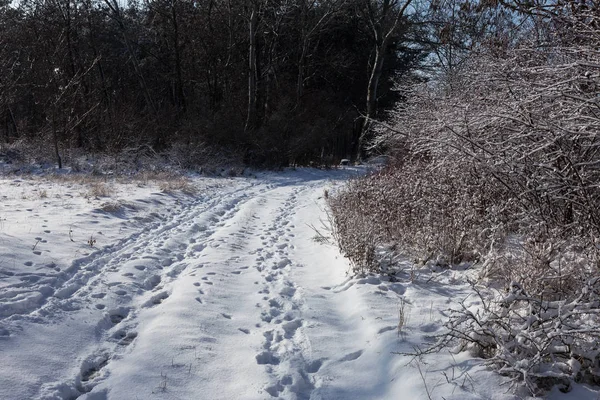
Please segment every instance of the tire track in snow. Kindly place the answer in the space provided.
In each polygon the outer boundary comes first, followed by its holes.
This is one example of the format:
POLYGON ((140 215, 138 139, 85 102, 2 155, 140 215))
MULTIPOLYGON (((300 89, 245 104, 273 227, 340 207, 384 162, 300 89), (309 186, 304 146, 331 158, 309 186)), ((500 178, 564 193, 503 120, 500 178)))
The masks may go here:
MULTIPOLYGON (((134 372, 137 365, 149 365, 156 382, 152 393, 159 391, 163 377, 170 398, 251 399, 281 398, 290 399, 307 399, 318 385, 314 377, 324 361, 311 358, 311 345, 305 326, 303 288, 293 282, 292 270, 302 267, 294 262, 294 227, 291 222, 299 196, 305 196, 305 187, 285 182, 258 193, 240 206, 240 210, 212 235, 197 264, 191 264, 171 286, 174 291, 170 297, 142 316, 144 322, 139 328, 139 335, 131 349, 119 360, 104 367, 109 375, 106 380, 98 379, 93 395, 107 389, 115 399, 130 389, 131 383, 149 374, 134 372)), ((135 393, 144 393, 148 388, 136 386, 135 393)))

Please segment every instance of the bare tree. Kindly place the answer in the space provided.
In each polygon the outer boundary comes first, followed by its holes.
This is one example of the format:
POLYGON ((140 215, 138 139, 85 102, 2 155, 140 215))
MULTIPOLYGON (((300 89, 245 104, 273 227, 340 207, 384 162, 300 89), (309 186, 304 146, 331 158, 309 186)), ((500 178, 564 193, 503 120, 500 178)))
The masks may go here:
POLYGON ((300 31, 299 43, 298 72, 296 86, 296 104, 300 103, 303 95, 306 82, 309 78, 307 60, 311 56, 313 43, 326 32, 336 15, 341 12, 346 0, 332 0, 324 2, 318 2, 314 0, 299 0, 300 17, 298 22, 300 31), (319 7, 319 12, 316 11, 319 7))
POLYGON ((369 26, 372 32, 374 43, 374 58, 371 67, 366 99, 366 113, 358 141, 359 154, 359 158, 364 158, 367 142, 369 138, 371 120, 375 117, 377 106, 377 98, 379 81, 382 75, 384 59, 391 40, 401 25, 412 0, 384 0, 380 3, 372 0, 365 0, 364 8, 369 26))
POLYGON ((255 129, 257 124, 257 81, 258 77, 257 66, 257 33, 259 18, 259 0, 251 0, 251 7, 248 25, 249 44, 248 59, 248 103, 247 116, 245 130, 248 131, 255 129))

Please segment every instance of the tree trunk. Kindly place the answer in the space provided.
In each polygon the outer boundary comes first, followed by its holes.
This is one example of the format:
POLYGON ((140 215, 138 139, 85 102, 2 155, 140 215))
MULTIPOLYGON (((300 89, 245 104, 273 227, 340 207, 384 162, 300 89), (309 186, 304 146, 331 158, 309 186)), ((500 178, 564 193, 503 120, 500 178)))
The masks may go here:
POLYGON ((397 1, 384 0, 379 14, 374 6, 368 0, 367 4, 368 8, 369 22, 373 31, 375 46, 375 57, 371 72, 367 90, 366 109, 366 113, 358 139, 358 161, 364 159, 366 155, 366 147, 371 135, 370 129, 372 119, 375 118, 377 109, 377 94, 378 84, 382 74, 384 58, 391 38, 398 26, 412 0, 405 0, 402 6, 396 9, 399 5, 397 1), (395 9, 395 17, 392 23, 387 24, 386 21, 390 15, 395 9))
POLYGON ((175 102, 177 106, 181 108, 184 113, 186 112, 186 104, 183 87, 183 83, 181 61, 181 51, 179 41, 179 29, 177 17, 176 4, 176 0, 172 0, 171 3, 172 20, 173 28, 173 39, 174 53, 176 73, 176 79, 177 81, 175 94, 176 98, 175 102))
MULTIPOLYGON (((121 10, 116 0, 104 0, 104 3, 112 10, 112 17, 116 22, 121 32, 127 52, 129 53, 133 68, 145 98, 147 106, 151 109, 153 115, 157 116, 157 110, 153 101, 140 66, 135 52, 129 38, 122 15, 121 10)), ((160 142, 160 137, 157 137, 157 142, 160 142)))
POLYGON ((60 155, 58 134, 56 126, 56 121, 55 112, 53 112, 52 121, 53 142, 55 154, 57 160, 58 168, 62 170, 62 159, 60 155))
POLYGON ((370 132, 371 120, 376 117, 377 105, 377 93, 378 85, 383 69, 384 54, 387 49, 387 40, 385 40, 377 47, 375 57, 373 68, 370 76, 367 93, 366 110, 366 114, 362 126, 361 133, 359 139, 359 159, 363 159, 366 155, 366 146, 370 138, 370 132))
POLYGON ((298 71, 296 87, 296 105, 299 105, 303 94, 304 84, 304 67, 307 49, 307 43, 308 39, 306 30, 306 4, 303 0, 301 3, 301 16, 300 20, 301 36, 301 51, 300 56, 298 62, 298 71))
POLYGON ((252 1, 252 11, 249 24, 249 62, 248 85, 248 102, 247 119, 245 129, 245 131, 250 131, 256 128, 257 116, 257 51, 256 34, 258 22, 258 6, 256 1, 252 1))
POLYGON ((307 68, 306 64, 309 42, 309 38, 304 36, 303 40, 301 52, 298 63, 298 73, 296 87, 296 105, 300 104, 301 100, 304 93, 304 84, 307 68))

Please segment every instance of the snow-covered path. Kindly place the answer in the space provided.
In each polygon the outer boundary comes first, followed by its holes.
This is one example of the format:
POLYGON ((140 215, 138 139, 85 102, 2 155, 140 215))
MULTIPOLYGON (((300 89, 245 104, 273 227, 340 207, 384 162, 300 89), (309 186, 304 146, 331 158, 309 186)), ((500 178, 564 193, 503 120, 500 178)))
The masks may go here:
MULTIPOLYGON (((518 399, 500 386, 502 380, 465 354, 439 354, 416 361, 392 352, 409 352, 439 330, 451 303, 468 295, 462 274, 449 271, 407 273, 398 283, 382 277, 348 278, 349 265, 334 246, 315 241, 315 231, 326 217, 324 193, 358 172, 349 169, 336 171, 304 170, 265 174, 257 178, 214 179, 198 178, 200 193, 192 198, 172 196, 134 187, 124 189, 122 207, 100 207, 92 202, 70 203, 65 211, 48 199, 4 195, 6 212, 0 211, 0 400, 53 399, 123 400, 136 399, 340 399, 518 399), (41 226, 22 218, 21 204, 43 222, 41 226), (105 242, 94 251, 83 240, 89 236, 105 242), (401 303, 405 313, 401 333, 398 328, 401 303), (74 229, 81 233, 76 241, 74 229)), ((0 182, 5 188, 16 184, 22 190, 25 182, 17 180, 0 182)))
MULTIPOLYGON (((39 284, 28 287, 35 296, 6 295, 3 303, 0 380, 3 399, 50 398, 67 399, 80 397, 128 399, 160 393, 163 398, 198 398, 215 399, 284 397, 308 399, 323 381, 317 374, 326 359, 312 353, 310 331, 319 326, 319 316, 312 316, 306 292, 323 291, 329 275, 344 273, 347 268, 333 247, 320 246, 313 241, 314 232, 309 225, 320 226, 324 190, 334 179, 347 177, 354 172, 303 172, 265 180, 239 179, 214 188, 157 223, 140 230, 93 254, 75 260, 47 285, 39 284), (337 260, 343 269, 326 265, 337 260)), ((345 363, 359 357, 361 349, 341 357, 345 363)), ((24 285, 7 285, 7 293, 24 285)), ((30 281, 39 282, 40 275, 30 281)))

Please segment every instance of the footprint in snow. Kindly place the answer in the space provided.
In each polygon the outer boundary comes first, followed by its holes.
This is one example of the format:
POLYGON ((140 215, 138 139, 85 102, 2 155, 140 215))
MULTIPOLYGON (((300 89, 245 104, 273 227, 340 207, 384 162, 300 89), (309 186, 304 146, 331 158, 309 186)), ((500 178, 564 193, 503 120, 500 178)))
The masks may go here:
POLYGON ((314 360, 308 363, 305 369, 307 373, 315 373, 319 371, 323 364, 327 359, 326 358, 322 358, 320 359, 314 360))
MULTIPOLYGON (((99 376, 102 370, 108 363, 110 359, 109 354, 100 354, 98 355, 92 356, 83 362, 80 372, 80 380, 83 384, 93 380, 99 376)), ((91 388, 83 388, 86 392, 91 390, 91 388)))
POLYGON ((138 334, 134 331, 128 332, 125 330, 119 330, 111 337, 117 341, 119 345, 123 346, 127 346, 130 344, 134 341, 138 334))
POLYGON ((357 359, 362 355, 364 351, 362 350, 357 351, 352 353, 350 353, 341 358, 339 361, 344 362, 349 361, 353 361, 357 359))
POLYGON ((267 313, 263 311, 261 314, 261 320, 267 323, 270 323, 272 321, 273 317, 267 313))
POLYGON ((155 306, 160 304, 166 299, 169 297, 169 293, 165 291, 163 291, 153 296, 147 301, 142 305, 142 307, 147 308, 155 306))
POLYGON ((115 325, 119 323, 128 317, 130 309, 123 307, 118 307, 120 308, 109 310, 107 314, 112 324, 115 325))
POLYGON ((387 326, 382 328, 376 333, 380 334, 397 329, 397 326, 387 326))
POLYGON ((161 277, 158 275, 153 275, 144 280, 143 285, 146 289, 150 290, 155 288, 161 281, 161 277))
POLYGON ((284 330, 285 334, 285 338, 288 339, 292 338, 297 330, 299 328, 303 325, 301 320, 294 320, 289 322, 282 325, 282 327, 284 330))
POLYGON ((271 307, 278 308, 282 308, 282 306, 278 300, 273 298, 269 300, 269 306, 271 307))
POLYGON ((280 392, 284 391, 284 387, 281 382, 277 382, 276 384, 269 386, 265 387, 265 391, 270 395, 273 397, 279 397, 280 392))
POLYGON ((280 359, 272 353, 268 351, 265 351, 255 356, 258 365, 277 365, 280 363, 280 359))
POLYGON ((293 287, 288 287, 290 286, 283 288, 279 293, 281 296, 286 297, 293 297, 296 291, 297 290, 293 287))

